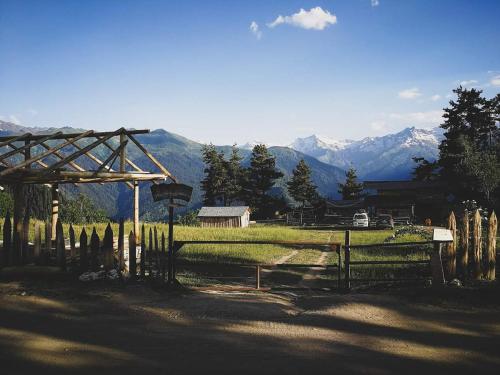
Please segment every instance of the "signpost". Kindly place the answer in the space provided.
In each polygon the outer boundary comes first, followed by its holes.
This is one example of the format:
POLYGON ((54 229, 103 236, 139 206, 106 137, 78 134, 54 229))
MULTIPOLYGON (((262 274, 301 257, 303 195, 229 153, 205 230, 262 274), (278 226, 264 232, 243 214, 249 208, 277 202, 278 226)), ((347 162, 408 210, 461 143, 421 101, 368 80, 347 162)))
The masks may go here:
POLYGON ((169 225, 168 244, 168 276, 167 280, 168 284, 172 284, 175 279, 175 255, 173 249, 173 227, 174 207, 181 207, 186 203, 190 201, 193 188, 187 185, 175 183, 166 184, 162 183, 163 184, 152 185, 151 190, 154 201, 168 200, 169 225))
POLYGON ((451 232, 449 229, 439 228, 434 228, 433 233, 434 250, 431 256, 431 267, 432 271, 433 285, 444 285, 446 281, 442 264, 442 259, 441 255, 442 249, 442 244, 444 243, 453 242, 453 237, 451 232))

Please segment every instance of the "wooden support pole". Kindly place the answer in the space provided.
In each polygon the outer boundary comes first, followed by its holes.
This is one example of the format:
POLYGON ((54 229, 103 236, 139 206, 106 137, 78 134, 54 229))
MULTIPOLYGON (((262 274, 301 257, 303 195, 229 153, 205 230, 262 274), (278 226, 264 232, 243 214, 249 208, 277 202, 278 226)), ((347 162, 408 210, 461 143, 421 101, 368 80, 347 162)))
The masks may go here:
POLYGON ((121 132, 123 133, 120 133, 120 147, 121 145, 120 154, 120 164, 119 168, 120 172, 125 172, 126 162, 126 148, 125 146, 127 142, 127 138, 125 133, 121 132))
POLYGON ((51 189, 51 229, 52 227, 51 238, 53 240, 55 240, 56 234, 56 225, 58 220, 59 210, 59 189, 58 184, 52 184, 51 189))
POLYGON ((487 266, 485 274, 485 278, 488 280, 495 280, 496 276, 496 238, 498 225, 498 221, 495 212, 493 211, 490 216, 488 224, 488 245, 486 257, 487 259, 487 266))
POLYGON ((345 275, 345 288, 346 290, 350 290, 351 286, 350 281, 350 248, 351 236, 351 232, 352 231, 348 230, 345 233, 345 242, 344 246, 345 254, 344 259, 345 265, 344 269, 345 275))
POLYGON ((175 281, 175 273, 176 269, 175 264, 175 260, 176 256, 174 252, 173 228, 173 222, 174 208, 171 203, 169 206, 169 221, 168 244, 168 283, 170 284, 175 281))
POLYGON ((482 234, 481 217, 478 209, 476 211, 473 218, 473 279, 479 280, 482 274, 481 269, 482 269, 481 265, 482 255, 482 234))
POLYGON ((13 249, 11 261, 12 264, 17 265, 21 264, 22 258, 23 225, 25 210, 26 209, 25 202, 25 195, 24 197, 25 186, 22 184, 15 184, 13 188, 14 207, 13 224, 13 249))
POLYGON ((73 227, 71 223, 70 225, 69 230, 70 254, 70 263, 73 264, 76 260, 76 243, 75 232, 73 227))
POLYGON ((146 259, 146 253, 145 232, 145 228, 143 223, 141 231, 141 242, 140 263, 140 274, 142 279, 146 278, 145 277, 146 259))
POLYGON ((166 241, 164 232, 162 232, 161 239, 161 266, 162 272, 161 270, 162 277, 162 281, 165 282, 166 276, 166 241))
POLYGON ((259 290, 260 288, 260 265, 256 265, 256 289, 259 290))
POLYGON ((153 249, 153 238, 152 229, 150 226, 149 231, 149 238, 147 256, 148 265, 149 279, 151 280, 153 276, 153 249))
POLYGON ((448 229, 452 232, 453 242, 447 243, 447 258, 446 275, 448 280, 453 280, 456 276, 456 252, 457 236, 456 221, 455 216, 453 210, 448 217, 448 229))
POLYGON ((133 231, 130 231, 129 238, 129 272, 130 278, 133 282, 136 279, 137 271, 136 246, 136 239, 135 235, 133 231))
POLYGON ((465 209, 462 217, 462 221, 460 229, 460 245, 459 258, 458 262, 460 275, 465 279, 468 275, 469 243, 469 213, 465 209))
POLYGON ((66 271, 66 258, 65 243, 62 223, 60 219, 58 219, 56 225, 56 250, 58 266, 60 267, 62 271, 66 271))
POLYGON ((155 255, 154 253, 155 259, 155 265, 157 269, 157 276, 160 276, 161 274, 160 252, 157 227, 155 225, 154 230, 154 241, 155 255))
POLYGON ((50 220, 46 220, 45 225, 45 245, 44 254, 42 258, 43 265, 48 265, 51 254, 52 242, 52 225, 50 220))
POLYGON ((133 185, 133 223, 134 229, 133 229, 136 239, 136 241, 140 240, 139 223, 139 182, 134 180, 133 185))
POLYGON ((3 253, 0 262, 5 266, 12 264, 12 225, 9 212, 8 211, 4 221, 3 230, 3 247, 2 245, 3 253))

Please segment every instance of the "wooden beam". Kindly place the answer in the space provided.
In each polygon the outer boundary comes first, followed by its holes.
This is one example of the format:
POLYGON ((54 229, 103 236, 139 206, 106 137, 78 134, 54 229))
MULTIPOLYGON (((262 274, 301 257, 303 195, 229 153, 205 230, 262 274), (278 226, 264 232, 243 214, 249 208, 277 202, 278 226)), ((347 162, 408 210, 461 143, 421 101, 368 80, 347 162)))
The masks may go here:
POLYGON ((23 140, 28 137, 31 136, 31 133, 27 133, 18 136, 8 137, 8 140, 7 140, 0 142, 0 148, 11 144, 12 143, 18 141, 23 140))
POLYGON ((56 239, 56 227, 58 219, 59 209, 59 191, 58 184, 53 184, 51 187, 51 199, 52 197, 51 204, 51 239, 54 240, 56 239))
MULTIPOLYGON (((26 150, 48 140, 53 139, 58 135, 62 134, 62 132, 58 132, 51 135, 49 135, 42 138, 32 143, 27 139, 24 141, 26 142, 24 146, 20 147, 17 148, 11 151, 4 154, 0 155, 0 160, 2 160, 14 155, 18 153, 26 150)), ((29 160, 30 158, 26 159, 29 160)))
MULTIPOLYGON (((44 168, 47 168, 48 166, 47 164, 39 160, 35 162, 44 168)), ((14 149, 18 149, 18 147, 13 145, 14 144, 8 144, 8 146, 14 149)), ((2 161, 0 161, 1 162, 7 166, 9 166, 11 165, 4 160, 2 161)))
MULTIPOLYGON (((126 142, 120 144, 118 148, 111 153, 110 155, 97 170, 96 173, 100 172, 103 169, 107 167, 107 164, 111 162, 111 160, 116 159, 126 145, 128 141, 124 141, 126 142)), ((115 162, 113 161, 108 168, 108 170, 111 169, 112 164, 115 162)), ((124 171, 119 171, 122 172, 124 171)))
POLYGON ((120 162, 119 171, 123 173, 124 172, 125 172, 126 163, 125 158, 126 160, 126 149, 125 147, 127 143, 126 136, 123 132, 120 135, 120 162))
POLYGON ((139 185, 138 181, 134 181, 133 184, 134 189, 133 192, 133 214, 134 234, 136 239, 140 239, 139 222, 139 185))
POLYGON ((13 172, 16 170, 34 162, 42 159, 52 154, 56 151, 73 143, 82 138, 87 136, 93 132, 92 130, 82 133, 78 136, 60 144, 48 151, 31 158, 17 165, 11 167, 0 172, 0 176, 4 176, 13 172))
MULTIPOLYGON (((85 132, 73 133, 63 133, 53 138, 59 140, 63 139, 65 140, 78 137, 83 134, 86 134, 85 137, 103 137, 107 136, 111 134, 116 135, 116 131, 108 132, 97 132, 91 131, 93 135, 89 135, 90 130, 85 132)), ((37 140, 41 139, 47 136, 46 134, 34 134, 27 133, 20 136, 15 137, 22 137, 19 139, 37 140)), ((146 134, 151 131, 147 129, 141 130, 127 130, 122 127, 123 131, 126 135, 133 134, 146 134)), ((9 141, 7 142, 12 142, 13 136, 4 136, 0 138, 0 142, 9 141)))
POLYGON ((133 136, 129 134, 128 136, 131 141, 152 161, 160 170, 163 173, 175 182, 177 182, 177 180, 162 164, 137 141, 133 136))
MULTIPOLYGON (((128 164, 137 171, 144 172, 144 171, 129 159, 127 158, 125 158, 125 160, 127 163, 128 164)), ((107 142, 103 142, 103 145, 107 147, 109 149, 113 151, 115 149, 107 142)), ((97 137, 95 138, 99 138, 101 137, 97 137)))
MULTIPOLYGON (((79 166, 77 163, 73 162, 69 162, 70 166, 79 171, 84 171, 85 169, 79 166)), ((55 151, 53 154, 57 157, 62 160, 66 157, 59 152, 60 151, 55 151)), ((46 149, 49 150, 50 150, 50 146, 49 146, 44 143, 39 144, 46 149)), ((46 168, 48 167, 46 164, 46 168)))

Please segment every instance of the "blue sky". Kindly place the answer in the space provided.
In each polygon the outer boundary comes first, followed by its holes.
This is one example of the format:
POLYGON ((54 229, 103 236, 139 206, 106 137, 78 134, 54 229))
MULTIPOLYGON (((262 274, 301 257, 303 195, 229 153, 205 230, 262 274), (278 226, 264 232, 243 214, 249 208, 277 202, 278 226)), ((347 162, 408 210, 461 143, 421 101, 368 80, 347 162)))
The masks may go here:
POLYGON ((446 106, 452 89, 461 83, 482 88, 488 97, 500 92, 500 1, 403 0, 259 1, 136 1, 114 0, 46 1, 0 0, 0 119, 32 126, 69 126, 111 130, 122 126, 140 128, 162 128, 199 141, 226 144, 259 140, 274 144, 287 144, 297 137, 319 134, 338 139, 356 139, 399 130, 407 126, 430 127, 439 123, 442 108, 446 106))

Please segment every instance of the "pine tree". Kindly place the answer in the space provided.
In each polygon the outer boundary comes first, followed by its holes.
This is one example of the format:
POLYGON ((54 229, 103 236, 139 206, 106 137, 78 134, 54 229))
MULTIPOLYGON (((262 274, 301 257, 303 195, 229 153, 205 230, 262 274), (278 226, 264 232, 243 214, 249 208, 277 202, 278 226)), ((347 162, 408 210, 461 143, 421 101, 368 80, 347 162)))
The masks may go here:
POLYGON ((311 179, 311 171, 309 167, 302 158, 293 171, 293 175, 291 179, 287 184, 289 194, 295 201, 301 203, 303 208, 306 204, 308 201, 311 205, 318 198, 318 194, 316 188, 311 179))
POLYGON ((243 186, 245 183, 245 171, 241 164, 242 158, 236 145, 232 145, 231 155, 229 159, 226 163, 227 177, 227 181, 225 191, 226 200, 226 205, 230 205, 236 201, 244 201, 243 190, 243 186))
POLYGON ((360 198, 363 188, 363 184, 357 182, 357 177, 355 168, 350 168, 346 173, 346 180, 345 184, 340 183, 338 184, 340 189, 338 191, 342 196, 343 200, 355 200, 360 198))
POLYGON ((209 206, 213 206, 217 204, 217 200, 222 198, 225 204, 225 190, 227 182, 227 176, 226 163, 224 159, 223 154, 218 152, 213 144, 208 145, 204 145, 202 149, 203 160, 204 160, 206 166, 204 170, 205 177, 201 182, 201 188, 204 192, 203 204, 209 206))
POLYGON ((246 192, 247 202, 252 208, 255 216, 263 215, 264 211, 266 211, 266 205, 270 204, 273 200, 267 193, 273 186, 276 180, 284 175, 276 169, 275 157, 270 154, 266 146, 262 144, 255 146, 253 149, 250 163, 250 167, 248 171, 248 188, 246 192))

